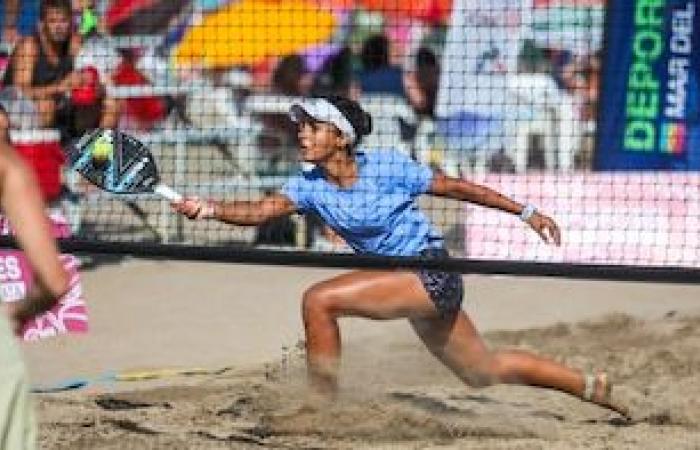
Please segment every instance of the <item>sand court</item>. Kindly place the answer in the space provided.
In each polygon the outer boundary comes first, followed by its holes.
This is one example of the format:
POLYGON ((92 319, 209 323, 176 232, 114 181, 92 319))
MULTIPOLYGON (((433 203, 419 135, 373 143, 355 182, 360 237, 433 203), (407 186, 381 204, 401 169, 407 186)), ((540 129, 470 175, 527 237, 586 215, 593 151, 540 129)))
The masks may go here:
POLYGON ((320 409, 306 408, 300 299, 305 287, 342 271, 337 270, 126 259, 83 272, 92 330, 85 336, 70 336, 24 345, 34 384, 49 384, 76 377, 96 379, 100 374, 148 369, 183 368, 222 369, 217 373, 171 374, 148 381, 97 381, 84 388, 57 393, 36 395, 41 423, 41 443, 46 448, 96 449, 127 448, 241 448, 265 446, 276 448, 606 448, 697 448, 700 444, 700 387, 698 383, 700 332, 700 287, 688 285, 601 282, 557 279, 467 276, 465 309, 493 346, 531 349, 584 369, 608 368, 616 378, 646 394, 655 406, 646 422, 622 427, 605 411, 562 394, 524 387, 494 387, 477 391, 463 386, 423 349, 405 321, 371 322, 355 319, 341 322, 344 344, 342 392, 337 404, 320 409))

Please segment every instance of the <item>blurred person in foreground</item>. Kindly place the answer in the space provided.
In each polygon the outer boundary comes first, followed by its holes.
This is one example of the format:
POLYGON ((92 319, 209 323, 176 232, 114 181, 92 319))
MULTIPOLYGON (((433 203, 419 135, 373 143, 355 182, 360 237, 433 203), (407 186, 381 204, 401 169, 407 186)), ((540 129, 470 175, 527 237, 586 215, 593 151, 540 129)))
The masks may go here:
MULTIPOLYGON (((69 288, 69 277, 60 261, 57 246, 51 235, 49 223, 44 211, 44 205, 34 176, 10 145, 7 134, 7 127, 0 128, 0 207, 11 223, 19 245, 25 253, 35 273, 35 281, 32 288, 22 300, 3 304, 4 314, 0 314, 0 449, 30 450, 36 448, 37 427, 29 394, 27 374, 16 339, 25 322, 50 309, 69 288)), ((7 115, 0 108, 0 124, 7 124, 7 115)))
POLYGON ((34 34, 20 39, 12 55, 10 63, 5 74, 4 87, 13 86, 19 89, 23 95, 32 99, 35 103, 39 116, 39 122, 41 127, 54 127, 60 130, 64 139, 78 136, 85 130, 97 127, 113 127, 117 125, 118 117, 118 104, 115 100, 107 98, 97 68, 88 68, 78 71, 74 70, 74 61, 82 44, 79 34, 74 31, 72 5, 69 0, 43 0, 40 9, 40 21, 34 34))

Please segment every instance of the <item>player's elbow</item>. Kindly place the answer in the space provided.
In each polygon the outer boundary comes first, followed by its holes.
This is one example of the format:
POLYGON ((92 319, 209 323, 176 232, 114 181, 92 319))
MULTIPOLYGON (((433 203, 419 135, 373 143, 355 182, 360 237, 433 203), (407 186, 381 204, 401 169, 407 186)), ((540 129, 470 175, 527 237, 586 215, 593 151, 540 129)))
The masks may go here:
POLYGON ((266 199, 259 202, 256 208, 257 214, 255 214, 255 225, 259 225, 276 218, 290 214, 292 209, 287 202, 281 202, 274 199, 266 199))

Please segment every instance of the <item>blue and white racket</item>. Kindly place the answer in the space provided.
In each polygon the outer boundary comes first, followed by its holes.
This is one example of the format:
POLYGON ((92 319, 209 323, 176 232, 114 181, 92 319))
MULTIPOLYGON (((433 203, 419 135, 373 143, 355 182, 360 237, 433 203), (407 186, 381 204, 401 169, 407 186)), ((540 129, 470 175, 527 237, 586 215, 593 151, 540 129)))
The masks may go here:
POLYGON ((89 181, 103 190, 117 194, 131 194, 155 192, 171 202, 178 202, 182 200, 182 196, 167 185, 161 183, 157 166, 154 158, 148 147, 132 136, 117 130, 109 129, 96 129, 85 134, 68 148, 68 158, 72 168, 81 174, 89 181))

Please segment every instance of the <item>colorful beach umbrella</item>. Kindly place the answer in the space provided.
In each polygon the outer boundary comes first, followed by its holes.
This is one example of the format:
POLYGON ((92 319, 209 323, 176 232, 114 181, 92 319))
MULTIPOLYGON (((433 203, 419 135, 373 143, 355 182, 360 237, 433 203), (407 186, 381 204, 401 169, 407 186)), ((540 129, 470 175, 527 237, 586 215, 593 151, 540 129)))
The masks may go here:
POLYGON ((313 1, 297 0, 242 0, 223 7, 217 11, 204 17, 201 23, 190 28, 179 46, 175 49, 175 61, 181 65, 192 65, 204 67, 227 67, 239 65, 252 65, 271 57, 300 53, 313 46, 330 41, 336 26, 337 19, 332 13, 320 7, 313 1))

